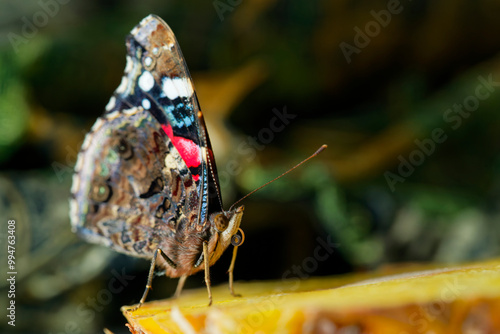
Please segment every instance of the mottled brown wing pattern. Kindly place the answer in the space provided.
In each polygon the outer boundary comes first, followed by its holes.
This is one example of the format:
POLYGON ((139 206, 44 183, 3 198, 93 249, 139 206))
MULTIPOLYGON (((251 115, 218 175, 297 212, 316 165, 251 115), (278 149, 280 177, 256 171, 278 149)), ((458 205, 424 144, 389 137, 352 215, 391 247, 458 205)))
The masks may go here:
MULTIPOLYGON (((191 210, 199 204, 199 196, 190 173, 179 154, 154 117, 142 108, 134 108, 126 111, 106 114, 95 123, 85 140, 76 165, 72 191, 71 212, 73 226, 79 234, 90 241, 106 245, 116 250, 130 255, 150 258, 158 247, 170 248, 165 245, 169 240, 183 242, 181 233, 176 232, 197 219, 196 210, 191 210)), ((177 255, 172 251, 173 258, 177 255)))

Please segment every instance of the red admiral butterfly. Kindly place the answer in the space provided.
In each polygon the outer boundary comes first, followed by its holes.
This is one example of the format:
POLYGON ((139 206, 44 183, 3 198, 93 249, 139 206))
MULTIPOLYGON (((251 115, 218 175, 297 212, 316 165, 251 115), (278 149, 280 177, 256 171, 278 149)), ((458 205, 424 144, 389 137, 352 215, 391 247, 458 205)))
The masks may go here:
MULTIPOLYGON (((73 230, 87 241, 105 245, 121 253, 152 260, 145 291, 136 309, 143 304, 151 287, 155 266, 163 269, 168 277, 180 277, 175 296, 179 296, 186 278, 200 270, 204 270, 210 306, 212 302, 210 287, 209 267, 215 263, 230 244, 234 246, 233 255, 229 271, 229 289, 234 296, 233 273, 237 249, 245 239, 240 227, 244 206, 232 209, 241 199, 226 212, 222 208, 216 166, 205 124, 191 78, 175 36, 167 24, 159 17, 151 15, 141 21, 126 39, 127 51, 127 63, 122 81, 111 98, 103 115, 95 123, 84 141, 76 163, 71 192, 70 213, 73 230)), ((323 150, 324 144, 318 151, 282 175, 253 191, 249 195, 291 171, 323 150)))
POLYGON ((244 207, 240 206, 230 211, 223 211, 215 162, 205 124, 191 78, 175 36, 167 24, 159 17, 152 14, 141 21, 126 39, 127 51, 127 63, 122 81, 111 98, 103 115, 97 120, 84 140, 75 168, 70 205, 73 230, 88 241, 105 245, 119 252, 138 257, 152 259, 148 282, 139 306, 144 302, 151 285, 155 266, 162 268, 168 277, 180 277, 176 293, 178 297, 187 277, 204 269, 210 304, 212 300, 210 289, 209 267, 215 263, 230 244, 235 247, 230 269, 230 288, 233 295, 233 271, 237 247, 243 242, 243 236, 238 233, 244 207))

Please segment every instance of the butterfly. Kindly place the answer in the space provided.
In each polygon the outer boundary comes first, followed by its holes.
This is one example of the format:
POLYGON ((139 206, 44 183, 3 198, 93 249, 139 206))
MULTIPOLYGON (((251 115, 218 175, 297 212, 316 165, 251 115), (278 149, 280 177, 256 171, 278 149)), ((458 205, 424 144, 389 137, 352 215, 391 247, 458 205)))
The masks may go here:
POLYGON ((223 210, 215 161, 206 127, 189 72, 177 41, 170 27, 159 16, 149 15, 134 28, 126 39, 127 61, 122 81, 111 98, 102 116, 98 118, 85 138, 78 156, 71 190, 70 215, 73 231, 89 242, 105 245, 119 252, 152 260, 145 291, 136 309, 144 303, 151 286, 155 268, 163 269, 167 276, 180 279, 174 296, 179 296, 187 277, 204 269, 210 306, 212 302, 209 269, 230 245, 235 246, 229 272, 229 288, 234 296, 233 273, 237 249, 245 238, 240 227, 244 206, 223 210))

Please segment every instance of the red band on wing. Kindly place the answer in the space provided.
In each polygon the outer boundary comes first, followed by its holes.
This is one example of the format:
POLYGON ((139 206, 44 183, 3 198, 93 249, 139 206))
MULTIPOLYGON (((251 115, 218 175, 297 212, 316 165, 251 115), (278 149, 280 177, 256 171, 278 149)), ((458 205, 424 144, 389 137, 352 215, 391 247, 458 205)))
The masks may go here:
MULTIPOLYGON (((201 158, 200 147, 195 143, 191 140, 178 136, 173 136, 173 131, 171 125, 165 125, 161 125, 166 134, 170 139, 178 151, 188 168, 191 167, 198 167, 201 163, 201 158)), ((198 181, 200 176, 198 175, 193 175, 193 180, 198 181)))

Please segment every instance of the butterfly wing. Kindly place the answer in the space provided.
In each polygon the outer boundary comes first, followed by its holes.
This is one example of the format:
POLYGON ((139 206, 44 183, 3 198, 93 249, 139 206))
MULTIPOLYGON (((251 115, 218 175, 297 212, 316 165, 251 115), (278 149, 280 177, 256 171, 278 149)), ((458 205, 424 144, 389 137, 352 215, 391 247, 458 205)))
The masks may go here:
POLYGON ((175 261, 182 256, 195 259, 199 254, 202 240, 210 233, 207 218, 210 213, 221 210, 221 202, 218 195, 218 181, 210 143, 189 72, 177 42, 170 28, 158 17, 150 15, 134 28, 127 39, 127 64, 122 81, 110 101, 103 116, 99 118, 86 138, 78 158, 73 181, 71 207, 71 218, 74 229, 88 241, 104 244, 114 249, 134 256, 151 257, 155 249, 160 247, 175 261), (191 238, 197 238, 192 243, 188 242, 191 238), (194 248, 190 250, 188 244, 193 244, 194 248))
POLYGON ((216 167, 210 142, 189 71, 176 38, 169 26, 160 17, 153 15, 148 15, 138 26, 133 29, 127 39, 127 63, 124 76, 120 85, 115 92, 106 109, 110 112, 131 106, 142 106, 156 118, 179 152, 192 174, 200 193, 200 223, 205 222, 209 213, 222 211, 221 199, 218 192, 219 186, 216 167))
POLYGON ((140 108, 134 107, 105 115, 97 120, 85 140, 78 158, 73 179, 71 206, 71 221, 74 229, 87 241, 103 244, 128 255, 150 258, 157 247, 165 247, 169 240, 175 240, 180 230, 196 222, 198 217, 199 196, 191 175, 182 158, 155 118, 148 112, 140 108))

